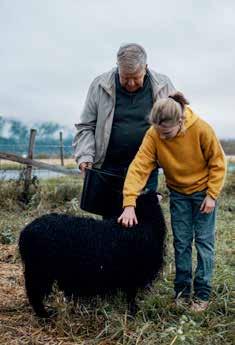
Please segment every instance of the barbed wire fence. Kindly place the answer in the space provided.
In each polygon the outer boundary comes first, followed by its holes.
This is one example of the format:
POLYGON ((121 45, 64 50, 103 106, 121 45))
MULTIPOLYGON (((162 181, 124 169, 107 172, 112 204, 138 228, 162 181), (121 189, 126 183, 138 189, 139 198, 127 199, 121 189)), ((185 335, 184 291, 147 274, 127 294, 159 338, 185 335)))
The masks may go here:
MULTIPOLYGON (((58 140, 58 144, 54 142, 52 143, 43 143, 39 139, 39 142, 34 142, 32 150, 34 159, 54 166, 64 166, 71 169, 77 169, 77 167, 73 155, 73 151, 72 144, 63 144, 63 135, 61 131, 58 140)), ((27 165, 19 162, 15 162, 8 160, 0 158, 0 179, 17 179, 24 174, 27 165)), ((24 143, 10 144, 0 143, 0 152, 5 153, 11 153, 17 156, 25 158, 28 157, 29 147, 30 143, 24 143)), ((39 168, 31 165, 31 177, 36 176, 40 179, 62 176, 63 174, 59 172, 48 170, 45 168, 39 168)), ((35 132, 36 137, 36 130, 30 130, 35 132)))

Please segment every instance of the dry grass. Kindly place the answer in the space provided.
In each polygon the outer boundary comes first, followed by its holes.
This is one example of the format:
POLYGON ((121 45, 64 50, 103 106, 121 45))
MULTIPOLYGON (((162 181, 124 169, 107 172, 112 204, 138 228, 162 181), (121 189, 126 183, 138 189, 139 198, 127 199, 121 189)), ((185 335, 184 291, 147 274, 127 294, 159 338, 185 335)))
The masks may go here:
MULTIPOLYGON (((0 158, 0 170, 6 170, 21 169, 25 166, 24 165, 11 161, 5 160, 1 160, 0 158)), ((61 163, 60 159, 56 158, 39 159, 35 158, 37 161, 53 165, 61 165, 61 163)), ((64 160, 64 166, 68 168, 76 168, 77 166, 76 162, 75 162, 74 158, 67 158, 65 159, 64 160)))
MULTIPOLYGON (((210 307, 208 311, 201 315, 196 315, 184 309, 176 311, 172 304, 174 268, 172 241, 171 233, 168 234, 168 253, 165 269, 160 281, 156 283, 149 293, 140 293, 138 298, 139 310, 135 320, 126 314, 126 306, 121 296, 117 296, 113 301, 103 301, 98 300, 95 306, 89 303, 81 304, 74 311, 72 305, 65 303, 61 294, 56 290, 49 302, 57 312, 53 319, 47 322, 37 319, 32 312, 25 295, 22 268, 19 258, 16 244, 20 228, 39 215, 53 210, 75 214, 80 213, 79 202, 74 195, 78 194, 81 182, 70 178, 54 179, 42 183, 28 206, 23 208, 23 204, 18 204, 16 196, 9 207, 9 202, 15 191, 15 185, 0 185, 1 208, 0 213, 0 243, 4 240, 10 244, 0 244, 0 344, 15 345, 69 345, 73 344, 90 345, 172 345, 185 344, 214 345, 233 345, 232 332, 233 315, 232 299, 232 257, 233 252, 232 241, 232 231, 235 227, 234 174, 230 176, 220 202, 220 208, 218 216, 217 239, 217 251, 213 291, 210 307), (3 195, 5 195, 8 190, 8 202, 3 201, 3 195), (58 187, 63 185, 62 190, 58 187)), ((166 197, 163 207, 169 226, 169 216, 166 192, 161 185, 166 197)))

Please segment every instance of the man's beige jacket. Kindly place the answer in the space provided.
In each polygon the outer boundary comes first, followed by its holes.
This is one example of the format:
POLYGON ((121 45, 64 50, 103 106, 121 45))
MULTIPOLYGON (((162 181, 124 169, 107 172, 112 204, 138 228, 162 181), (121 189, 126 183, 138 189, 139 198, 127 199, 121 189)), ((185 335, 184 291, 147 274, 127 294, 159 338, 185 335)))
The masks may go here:
MULTIPOLYGON (((75 124, 77 131, 77 133, 73 141, 74 155, 78 166, 83 162, 91 162, 97 168, 101 167, 104 161, 108 145, 111 132, 115 106, 115 73, 117 72, 117 68, 113 68, 113 69, 99 76, 91 83, 80 119, 79 123, 75 124)), ((154 101, 161 98, 166 98, 172 92, 176 90, 170 80, 167 76, 157 73, 150 69, 148 69, 152 88, 154 101)))

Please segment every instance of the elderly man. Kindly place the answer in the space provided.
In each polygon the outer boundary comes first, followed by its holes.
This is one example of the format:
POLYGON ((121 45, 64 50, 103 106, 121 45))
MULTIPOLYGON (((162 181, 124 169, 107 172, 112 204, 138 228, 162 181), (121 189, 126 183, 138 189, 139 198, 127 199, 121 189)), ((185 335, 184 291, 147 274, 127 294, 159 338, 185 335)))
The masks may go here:
MULTIPOLYGON (((175 90, 173 85, 167 76, 157 73, 147 67, 147 55, 143 47, 138 44, 125 44, 120 47, 117 53, 117 67, 97 77, 90 86, 84 108, 81 115, 79 123, 75 125, 77 129, 77 133, 74 139, 73 146, 75 150, 75 158, 78 164, 79 169, 84 173, 85 168, 93 166, 97 168, 101 168, 125 177, 128 167, 137 152, 146 131, 149 127, 148 116, 155 100, 166 97, 175 90)), ((157 184, 158 171, 154 170, 146 184, 146 188, 156 190, 157 184)))

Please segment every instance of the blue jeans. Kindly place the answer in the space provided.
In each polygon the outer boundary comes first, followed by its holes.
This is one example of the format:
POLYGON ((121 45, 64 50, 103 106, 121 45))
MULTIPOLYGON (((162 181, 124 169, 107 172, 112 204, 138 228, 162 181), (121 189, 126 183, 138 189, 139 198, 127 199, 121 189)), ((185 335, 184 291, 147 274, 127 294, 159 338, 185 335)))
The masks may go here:
POLYGON ((156 169, 152 171, 147 182, 145 186, 145 190, 147 189, 151 191, 157 191, 158 183, 158 169, 156 169))
POLYGON ((172 190, 170 192, 170 202, 171 222, 174 239, 176 274, 174 284, 176 296, 180 295, 184 297, 190 296, 193 282, 194 296, 204 300, 208 300, 211 292, 211 283, 214 260, 214 250, 215 222, 216 210, 208 214, 202 213, 200 211, 200 206, 206 195, 206 191, 196 192, 190 195, 185 195, 172 190), (197 264, 193 280, 192 277, 192 245, 194 239, 197 255, 197 264))

